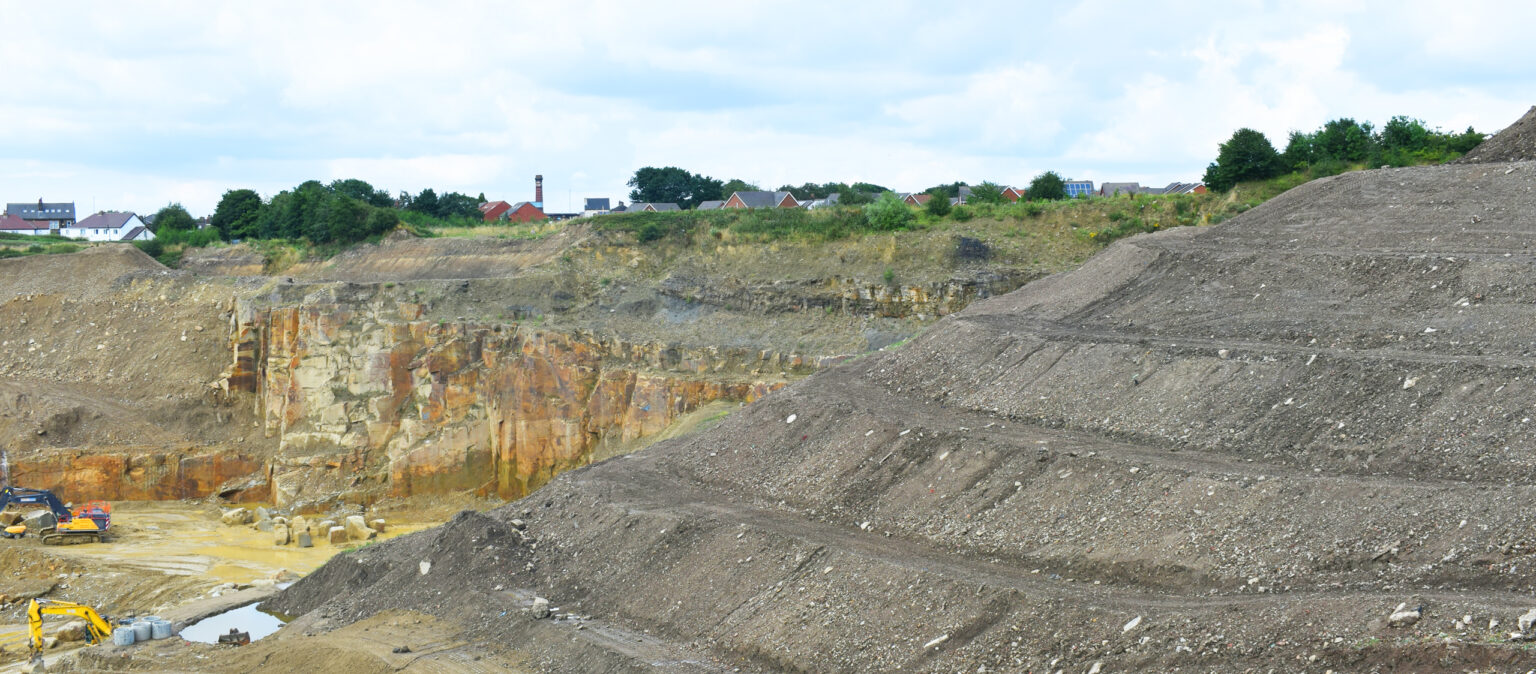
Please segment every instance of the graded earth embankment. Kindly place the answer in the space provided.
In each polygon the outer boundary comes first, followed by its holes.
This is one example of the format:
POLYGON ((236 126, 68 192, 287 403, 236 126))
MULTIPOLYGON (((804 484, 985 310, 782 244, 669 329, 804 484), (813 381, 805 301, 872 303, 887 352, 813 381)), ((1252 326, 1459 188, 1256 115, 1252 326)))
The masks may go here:
MULTIPOLYGON (((408 608, 459 617, 481 637, 510 639, 549 671, 571 663, 571 641, 530 636, 515 587, 548 596, 574 640, 588 618, 664 641, 688 658, 625 665, 666 670, 959 671, 1527 670, 1536 665, 1536 651, 1511 640, 1519 616, 1536 607, 1536 420, 1533 406, 1536 329, 1536 162, 1515 162, 1367 171, 1312 182, 1221 226, 1142 236, 1119 243, 1082 268, 970 306, 899 349, 870 355, 792 385, 697 435, 565 474, 521 502, 335 560, 273 601, 283 609, 343 625, 385 609, 408 608)), ((624 653, 587 639, 586 652, 624 653)))

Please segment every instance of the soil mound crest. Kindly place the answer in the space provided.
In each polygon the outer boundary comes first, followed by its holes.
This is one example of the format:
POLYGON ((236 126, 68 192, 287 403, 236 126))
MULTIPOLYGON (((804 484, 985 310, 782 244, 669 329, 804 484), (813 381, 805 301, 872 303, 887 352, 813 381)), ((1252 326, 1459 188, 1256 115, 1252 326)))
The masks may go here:
POLYGON ((5 278, 4 293, 10 296, 49 293, 68 293, 75 296, 92 295, 109 287, 113 281, 127 274, 169 270, 131 244, 109 244, 92 246, 72 254, 35 255, 4 260, 0 260, 0 274, 5 278))
POLYGON ((1497 163, 1536 160, 1536 106, 1533 106, 1521 119, 1483 142, 1454 163, 1466 164, 1497 163))
POLYGON ((308 280, 327 280, 357 283, 404 282, 419 280, 451 280, 513 277, 523 270, 552 261, 585 234, 585 228, 573 227, 541 239, 432 238, 428 239, 392 235, 379 244, 356 246, 325 262, 302 263, 287 270, 286 274, 308 280))

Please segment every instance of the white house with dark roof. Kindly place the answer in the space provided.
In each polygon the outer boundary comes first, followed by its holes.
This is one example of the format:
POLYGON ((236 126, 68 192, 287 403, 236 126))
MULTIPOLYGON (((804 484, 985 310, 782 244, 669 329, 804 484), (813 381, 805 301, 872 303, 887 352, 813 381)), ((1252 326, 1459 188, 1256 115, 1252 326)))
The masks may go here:
POLYGON ((611 202, 609 198, 585 198, 583 210, 581 214, 582 217, 588 217, 605 214, 612 212, 611 202))
POLYGON ((136 214, 129 212, 102 212, 87 217, 71 226, 60 229, 60 234, 68 237, 85 239, 91 241, 127 241, 154 240, 154 235, 136 214))
POLYGON ((18 216, 6 213, 8 214, 0 214, 0 232, 12 234, 37 235, 46 235, 50 233, 46 222, 30 222, 18 216))

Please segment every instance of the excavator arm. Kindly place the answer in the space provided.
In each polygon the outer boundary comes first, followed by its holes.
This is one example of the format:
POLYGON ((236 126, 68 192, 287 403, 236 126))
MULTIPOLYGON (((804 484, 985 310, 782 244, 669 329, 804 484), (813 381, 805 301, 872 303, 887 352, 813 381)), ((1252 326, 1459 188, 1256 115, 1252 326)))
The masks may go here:
POLYGON ((27 610, 30 645, 34 653, 40 653, 43 646, 42 624, 44 615, 67 615, 81 618, 85 620, 91 643, 102 643, 110 637, 113 631, 112 625, 90 606, 68 602, 42 599, 32 599, 27 610))

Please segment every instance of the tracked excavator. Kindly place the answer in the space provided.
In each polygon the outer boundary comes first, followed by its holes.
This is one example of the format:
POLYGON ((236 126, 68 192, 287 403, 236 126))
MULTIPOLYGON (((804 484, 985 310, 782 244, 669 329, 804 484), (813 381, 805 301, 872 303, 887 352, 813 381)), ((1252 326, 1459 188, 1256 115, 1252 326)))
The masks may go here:
POLYGON ((43 599, 32 599, 28 605, 27 614, 31 659, 35 663, 41 660, 44 643, 42 628, 44 615, 67 615, 81 618, 86 622, 88 643, 103 643, 110 638, 113 628, 109 620, 105 619, 90 606, 68 602, 43 599))
MULTIPOLYGON (((0 488, 0 512, 12 504, 45 507, 52 516, 45 516, 37 532, 44 544, 52 545, 94 542, 100 542, 110 528, 111 505, 104 501, 91 501, 80 507, 72 510, 50 491, 8 486, 0 488)), ((20 538, 28 532, 28 526, 19 523, 0 530, 0 535, 9 538, 20 538)))

